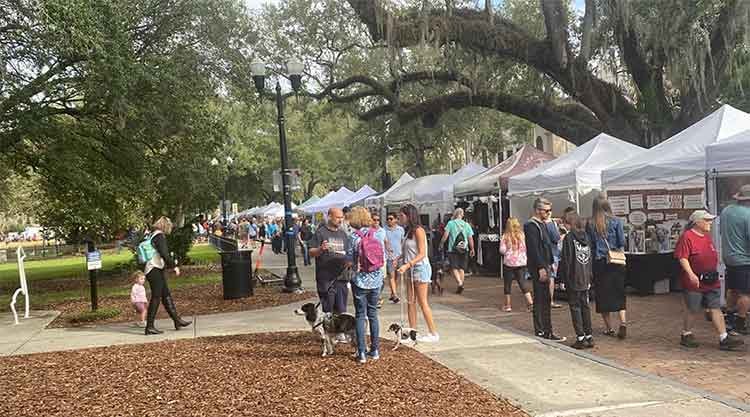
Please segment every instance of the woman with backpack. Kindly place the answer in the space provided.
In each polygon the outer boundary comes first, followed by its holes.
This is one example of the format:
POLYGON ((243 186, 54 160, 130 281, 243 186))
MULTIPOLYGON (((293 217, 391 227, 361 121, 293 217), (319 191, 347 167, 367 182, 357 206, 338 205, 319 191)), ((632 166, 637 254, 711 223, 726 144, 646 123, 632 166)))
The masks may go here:
POLYGON ((421 342, 439 342, 439 336, 434 322, 431 309, 428 303, 428 288, 431 282, 432 270, 427 255, 428 246, 426 233, 420 222, 420 216, 415 206, 408 204, 401 208, 398 219, 405 230, 405 239, 402 252, 403 263, 398 269, 398 273, 403 275, 409 272, 408 279, 404 284, 407 288, 408 314, 409 328, 416 329, 416 304, 420 305, 429 333, 417 339, 421 342))
POLYGON ((166 310, 173 321, 176 330, 190 325, 191 321, 182 320, 177 311, 166 281, 166 275, 164 271, 167 268, 173 269, 176 276, 180 276, 180 271, 170 254, 167 242, 166 235, 171 233, 173 226, 169 218, 162 216, 152 225, 152 231, 149 240, 155 251, 145 265, 144 272, 149 283, 151 295, 148 307, 145 335, 159 334, 164 333, 153 326, 160 302, 164 304, 166 310))
POLYGON ((458 208, 454 210, 452 220, 446 225, 444 233, 440 243, 441 247, 448 240, 448 253, 449 267, 454 278, 458 285, 456 293, 461 294, 464 288, 465 272, 468 266, 469 256, 474 256, 474 243, 472 237, 474 233, 472 228, 468 223, 463 220, 464 216, 464 209, 458 208))
POLYGON ((379 335, 378 304, 380 293, 384 280, 384 274, 383 267, 385 263, 384 251, 386 236, 384 229, 377 229, 373 227, 373 222, 369 211, 363 207, 354 207, 350 214, 352 252, 351 256, 353 267, 356 272, 351 283, 355 309, 357 344, 357 362, 364 364, 368 360, 379 360, 379 335), (368 352, 365 336, 366 332, 365 321, 369 321, 370 337, 370 348, 368 352))

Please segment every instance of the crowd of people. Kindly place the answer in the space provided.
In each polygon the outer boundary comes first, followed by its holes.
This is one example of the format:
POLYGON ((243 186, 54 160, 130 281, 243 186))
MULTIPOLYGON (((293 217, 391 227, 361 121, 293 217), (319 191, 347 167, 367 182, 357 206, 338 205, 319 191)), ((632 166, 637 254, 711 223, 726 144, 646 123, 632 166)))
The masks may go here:
MULTIPOLYGON (((603 336, 627 339, 628 329, 625 278, 626 274, 625 239, 622 220, 613 215, 610 204, 605 197, 599 197, 593 202, 591 219, 582 217, 571 207, 565 209, 558 224, 551 219, 552 205, 547 199, 539 198, 533 204, 533 215, 522 227, 518 218, 509 218, 499 243, 504 266, 504 312, 512 311, 510 295, 513 281, 517 282, 526 299, 528 311, 532 311, 535 336, 562 343, 566 338, 554 334, 551 319, 551 309, 554 305, 552 280, 556 279, 566 293, 576 339, 572 345, 576 350, 594 347, 590 300, 594 300, 596 313, 600 314, 604 323, 603 336)), ((680 266, 680 275, 683 292, 683 326, 680 344, 691 349, 700 346, 691 331, 695 315, 702 312, 713 323, 718 335, 718 347, 722 350, 744 350, 744 342, 739 335, 748 335, 747 314, 750 304, 750 186, 744 186, 735 197, 736 203, 725 208, 721 214, 723 260, 727 266, 726 282, 728 290, 727 316, 721 308, 718 254, 711 239, 711 226, 716 217, 704 210, 697 210, 691 214, 688 225, 677 242, 674 254, 680 266), (726 321, 733 321, 733 329, 727 330, 726 321)))
MULTIPOLYGON (((379 336, 378 309, 383 305, 383 293, 387 283, 390 302, 398 304, 406 291, 406 313, 409 327, 416 330, 418 306, 428 329, 417 341, 434 344, 440 339, 428 300, 428 292, 442 294, 442 275, 446 269, 456 282, 458 295, 462 293, 467 270, 475 253, 475 230, 464 218, 464 211, 458 207, 449 219, 437 219, 428 231, 421 223, 417 207, 407 204, 397 213, 389 213, 383 228, 379 214, 362 207, 329 210, 326 222, 314 229, 309 218, 298 218, 293 225, 294 241, 300 245, 305 265, 315 264, 316 288, 324 313, 345 314, 351 290, 357 325, 357 360, 362 363, 379 358, 378 337, 371 337, 367 347, 365 335, 368 322, 370 335, 379 336)), ((503 311, 512 312, 511 294, 514 281, 523 293, 527 311, 531 312, 535 336, 562 343, 567 338, 556 335, 552 326, 551 309, 559 306, 554 303, 555 279, 566 294, 576 339, 571 346, 577 349, 591 348, 595 345, 590 306, 592 300, 604 323, 603 336, 626 339, 628 334, 627 305, 625 286, 626 267, 624 226, 604 196, 593 201, 591 218, 583 218, 571 207, 566 208, 561 219, 553 221, 551 202, 541 197, 533 201, 533 216, 523 223, 513 216, 508 219, 498 245, 504 268, 503 311)), ((691 349, 700 345, 691 331, 697 314, 703 313, 716 329, 719 348, 723 350, 744 349, 744 342, 740 336, 748 334, 747 312, 750 307, 750 189, 749 185, 741 188, 721 214, 722 255, 726 267, 727 307, 722 311, 718 253, 711 238, 711 229, 715 216, 702 209, 692 212, 688 225, 677 242, 674 254, 679 263, 683 297, 681 345, 691 349)), ((153 224, 150 239, 157 253, 134 278, 132 301, 147 334, 157 334, 153 319, 160 304, 164 304, 177 329, 191 324, 178 316, 163 271, 171 267, 178 276, 180 270, 171 258, 164 236, 173 228, 169 219, 162 217, 153 224), (149 281, 151 297, 147 300, 143 281, 149 281)), ((262 220, 243 218, 235 221, 233 226, 203 226, 208 233, 234 233, 238 240, 252 241, 270 239, 275 253, 285 252, 281 220, 262 220)))

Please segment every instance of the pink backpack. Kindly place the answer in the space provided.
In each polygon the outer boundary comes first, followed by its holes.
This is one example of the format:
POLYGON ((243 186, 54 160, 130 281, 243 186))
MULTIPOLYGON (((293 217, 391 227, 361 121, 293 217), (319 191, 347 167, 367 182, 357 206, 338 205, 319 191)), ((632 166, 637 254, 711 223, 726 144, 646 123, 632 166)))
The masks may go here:
POLYGON ((373 272, 382 268, 385 263, 383 245, 375 236, 376 229, 371 228, 365 234, 358 229, 355 233, 360 237, 359 248, 359 261, 360 271, 365 272, 373 272))

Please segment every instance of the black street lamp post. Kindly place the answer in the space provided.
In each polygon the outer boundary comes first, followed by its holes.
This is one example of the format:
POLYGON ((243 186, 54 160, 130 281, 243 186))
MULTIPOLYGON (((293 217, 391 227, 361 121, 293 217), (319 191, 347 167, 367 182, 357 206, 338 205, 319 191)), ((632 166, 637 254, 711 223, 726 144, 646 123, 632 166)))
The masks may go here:
MULTIPOLYGON (((222 197, 221 207, 222 215, 222 224, 225 229, 229 221, 228 220, 226 202, 227 191, 228 177, 224 182, 222 197)), ((227 156, 226 159, 228 169, 234 163, 233 159, 229 156, 227 156)), ((217 158, 213 158, 210 162, 212 166, 219 166, 219 161, 217 158)))
MULTIPOLYGON (((288 265, 284 282, 284 292, 293 292, 298 293, 302 292, 301 281, 296 264, 294 233, 291 202, 291 183, 285 127, 284 106, 284 101, 286 97, 282 95, 280 83, 277 81, 275 89, 277 110, 278 116, 277 120, 279 131, 279 139, 281 162, 281 172, 285 217, 285 235, 288 265)), ((287 72, 294 91, 298 92, 301 85, 301 76, 303 69, 303 63, 291 59, 287 64, 287 72)), ((255 86, 261 96, 265 90, 265 64, 261 62, 253 62, 250 67, 255 86)))

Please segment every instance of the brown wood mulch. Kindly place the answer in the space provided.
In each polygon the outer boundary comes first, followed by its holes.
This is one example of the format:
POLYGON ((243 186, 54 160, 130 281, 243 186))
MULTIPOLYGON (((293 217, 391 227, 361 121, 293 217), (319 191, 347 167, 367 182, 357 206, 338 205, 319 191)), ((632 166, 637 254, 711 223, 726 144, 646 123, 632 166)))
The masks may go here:
MULTIPOLYGON (((280 287, 255 287, 255 295, 245 298, 230 300, 223 300, 222 283, 218 283, 198 285, 172 289, 171 292, 179 314, 188 318, 192 315, 255 310, 274 306, 283 305, 311 298, 316 294, 308 291, 299 294, 282 293, 280 287)), ((129 295, 113 297, 101 297, 98 304, 99 308, 116 308, 121 311, 118 316, 80 324, 72 323, 70 319, 83 312, 89 311, 91 307, 89 300, 79 300, 60 303, 48 307, 62 312, 48 327, 75 327, 106 323, 133 322, 138 320, 137 314, 131 304, 129 295)), ((162 304, 158 310, 157 318, 169 318, 162 304)))
POLYGON ((380 360, 361 365, 352 359, 353 348, 342 345, 333 357, 320 358, 320 345, 308 331, 204 338, 0 358, 0 374, 7 394, 0 403, 0 415, 24 417, 86 416, 200 416, 204 417, 247 416, 387 416, 528 417, 523 411, 413 350, 405 348, 390 352, 391 343, 384 340, 380 360))

